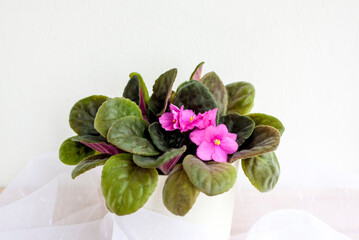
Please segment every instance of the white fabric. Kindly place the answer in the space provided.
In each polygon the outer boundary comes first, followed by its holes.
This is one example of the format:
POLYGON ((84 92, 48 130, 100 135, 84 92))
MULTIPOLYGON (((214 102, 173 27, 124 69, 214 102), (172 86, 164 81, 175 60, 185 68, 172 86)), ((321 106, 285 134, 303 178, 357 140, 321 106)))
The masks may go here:
MULTIPOLYGON (((168 240, 177 239, 219 239, 212 236, 211 229, 207 229, 202 225, 185 222, 179 219, 158 214, 148 210, 142 209, 131 215, 119 217, 111 214, 106 210, 100 188, 101 166, 80 176, 75 180, 71 179, 70 174, 72 167, 61 164, 56 153, 49 153, 32 159, 9 186, 0 194, 0 239, 84 239, 89 240, 106 239, 137 240, 164 239, 168 240)), ((338 230, 354 239, 359 236, 359 177, 352 175, 339 173, 334 170, 314 165, 309 169, 303 161, 294 161, 282 164, 282 175, 276 189, 270 193, 262 194, 253 189, 243 175, 239 175, 235 210, 233 219, 231 240, 285 240, 290 239, 312 240, 350 239, 336 230, 338 230)))

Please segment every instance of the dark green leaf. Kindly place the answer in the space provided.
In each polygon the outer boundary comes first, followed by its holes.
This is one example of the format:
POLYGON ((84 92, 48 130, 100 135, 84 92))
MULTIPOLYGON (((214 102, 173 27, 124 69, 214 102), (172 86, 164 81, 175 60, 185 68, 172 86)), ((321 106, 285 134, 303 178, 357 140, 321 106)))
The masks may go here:
POLYGON ((201 75, 204 62, 202 62, 198 64, 195 69, 191 75, 190 80, 199 80, 201 79, 201 75))
POLYGON ((253 121, 249 118, 235 113, 233 114, 229 114, 225 116, 221 116, 219 122, 225 124, 227 127, 229 132, 237 134, 237 138, 236 140, 239 146, 251 135, 254 129, 255 125, 253 121))
POLYGON ((76 136, 72 138, 72 141, 78 142, 95 143, 99 143, 106 142, 106 140, 103 136, 99 135, 100 136, 87 135, 83 135, 81 136, 76 136))
POLYGON ((90 156, 84 159, 76 165, 72 172, 72 178, 74 179, 78 176, 85 172, 94 168, 101 165, 104 165, 105 163, 111 156, 110 154, 98 154, 96 155, 90 156))
POLYGON ((250 112, 254 104, 255 90, 252 84, 245 82, 236 82, 226 86, 227 91, 228 95, 228 102, 227 113, 238 113, 242 115, 250 112))
POLYGON ((186 146, 181 147, 183 148, 173 149, 172 149, 159 156, 155 157, 147 157, 136 155, 133 156, 133 159, 136 164, 141 167, 146 168, 157 168, 174 158, 179 156, 183 154, 186 150, 186 146))
POLYGON ((159 122, 154 122, 156 123, 152 123, 149 127, 149 131, 152 141, 156 147, 160 150, 164 152, 167 151, 172 148, 176 148, 180 147, 184 139, 184 135, 178 130, 172 131, 168 131, 164 130, 159 122))
POLYGON ((249 117, 255 122, 256 126, 262 125, 266 125, 271 126, 277 129, 280 133, 282 135, 285 129, 285 128, 281 122, 280 121, 280 120, 272 116, 261 113, 248 113, 250 114, 245 115, 249 117))
POLYGON ((94 154, 96 154, 94 150, 78 142, 72 141, 72 136, 64 141, 60 147, 59 152, 59 158, 64 164, 71 165, 75 165, 85 158, 94 154))
POLYGON ((245 174, 248 178, 252 184, 254 186, 261 192, 266 192, 272 190, 275 186, 278 180, 280 173, 280 167, 276 156, 274 152, 270 152, 264 154, 245 159, 242 160, 242 167, 245 174))
POLYGON ((199 194, 199 192, 193 184, 192 184, 182 166, 183 165, 178 163, 168 177, 165 183, 163 190, 163 202, 167 209, 171 212, 176 215, 183 216, 187 214, 194 204, 199 194))
POLYGON ((230 161, 232 162, 240 159, 249 158, 257 155, 262 154, 276 150, 279 144, 280 140, 280 134, 278 130, 270 126, 257 126, 254 130, 252 136, 246 140, 246 141, 243 145, 239 147, 238 151, 233 155, 230 161))
POLYGON ((133 75, 128 82, 125 88, 123 93, 123 97, 129 99, 134 102, 138 105, 140 104, 140 84, 139 80, 138 75, 133 75))
POLYGON ((108 141, 103 137, 101 136, 97 136, 85 135, 83 136, 76 136, 72 138, 72 141, 79 142, 97 151, 97 152, 104 153, 112 155, 115 155, 120 153, 123 152, 116 147, 106 142, 108 141))
POLYGON ((149 124, 144 120, 137 117, 131 116, 123 117, 115 122, 113 124, 109 130, 107 138, 109 142, 121 149, 128 152, 138 155, 147 156, 155 156, 159 154, 150 141, 146 138, 146 134, 149 124))
POLYGON ((186 171, 187 175, 192 183, 197 189, 210 196, 217 195, 225 192, 231 189, 236 181, 237 173, 235 168, 231 164, 222 162, 206 162, 206 163, 191 155, 187 155, 184 160, 183 163, 184 170, 186 171))
POLYGON ((128 99, 124 98, 116 97, 118 98, 113 98, 106 101, 102 105, 98 110, 95 120, 95 128, 102 136, 106 137, 109 129, 115 121, 123 117, 128 116, 134 116, 142 118, 142 114, 140 109, 135 103, 128 99))
POLYGON ((132 154, 118 154, 107 160, 103 169, 101 181, 102 192, 105 199, 107 208, 112 212, 118 215, 126 215, 135 212, 143 206, 156 188, 158 180, 158 174, 155 168, 142 168, 136 165, 132 160, 132 154))
POLYGON ((218 113, 220 116, 225 114, 227 110, 228 98, 226 87, 223 84, 223 83, 215 72, 209 72, 202 77, 200 81, 201 82, 209 89, 213 96, 216 101, 218 108, 218 113))
POLYGON ((165 111, 166 110, 168 101, 170 97, 172 91, 172 87, 176 77, 177 73, 177 69, 172 69, 164 73, 156 80, 154 85, 153 88, 153 93, 149 101, 148 106, 149 110, 154 114, 158 116, 161 116, 165 111))
POLYGON ((196 114, 201 113, 217 108, 217 105, 213 96, 208 89, 208 88, 198 81, 191 80, 191 81, 186 82, 179 87, 174 100, 174 105, 179 106, 184 105, 184 109, 189 109, 193 110, 196 114))
POLYGON ((147 88, 144 81, 142 77, 139 73, 135 72, 133 72, 129 75, 131 79, 133 77, 136 75, 138 77, 140 85, 140 89, 142 92, 144 99, 145 104, 147 105, 147 102, 148 104, 150 98, 148 92, 147 88))
POLYGON ((108 97, 100 95, 94 95, 89 97, 82 99, 76 103, 72 108, 70 112, 69 120, 70 126, 77 134, 82 135, 99 135, 99 134, 94 127, 94 120, 99 107, 105 102, 108 97))

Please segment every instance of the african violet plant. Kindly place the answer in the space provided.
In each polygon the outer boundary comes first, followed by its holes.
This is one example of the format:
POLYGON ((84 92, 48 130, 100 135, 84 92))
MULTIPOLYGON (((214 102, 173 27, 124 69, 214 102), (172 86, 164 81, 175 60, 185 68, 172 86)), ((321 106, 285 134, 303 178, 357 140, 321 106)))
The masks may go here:
POLYGON ((155 82, 151 98, 140 74, 131 72, 129 81, 124 90, 123 97, 110 98, 100 95, 91 96, 78 101, 71 110, 69 120, 71 127, 78 135, 65 140, 59 149, 59 157, 63 163, 76 166, 72 172, 72 178, 100 165, 104 165, 101 180, 102 192, 109 210, 118 215, 130 214, 142 208, 156 188, 159 174, 168 175, 163 190, 163 201, 168 210, 176 215, 184 216, 193 206, 200 191, 209 196, 214 196, 230 190, 236 181, 236 169, 231 163, 241 159, 243 171, 253 185, 261 192, 270 191, 276 184, 281 170, 274 151, 279 146, 280 137, 284 130, 282 123, 275 117, 259 113, 249 113, 253 106, 255 91, 251 83, 237 82, 224 86, 219 77, 213 71, 201 77, 203 63, 200 63, 192 74, 189 81, 182 83, 175 92, 171 90, 177 74, 177 69, 171 69, 160 76, 155 82))

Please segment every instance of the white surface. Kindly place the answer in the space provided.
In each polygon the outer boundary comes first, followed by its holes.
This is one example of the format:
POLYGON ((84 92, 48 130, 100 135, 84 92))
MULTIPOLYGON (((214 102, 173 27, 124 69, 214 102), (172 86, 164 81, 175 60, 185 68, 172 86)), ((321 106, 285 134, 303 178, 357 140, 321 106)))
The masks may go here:
POLYGON ((278 210, 263 217, 252 227, 248 235, 247 240, 279 240, 283 239, 300 240, 316 240, 320 239, 331 240, 350 240, 349 238, 328 227, 329 226, 308 213, 297 210, 278 210))
POLYGON ((70 109, 77 100, 93 94, 104 94, 112 97, 121 95, 130 72, 139 71, 149 87, 162 72, 174 67, 179 69, 176 85, 188 79, 196 64, 206 60, 204 71, 215 70, 226 84, 235 81, 251 81, 258 91, 253 111, 269 113, 281 119, 287 128, 277 154, 281 162, 294 158, 323 162, 359 173, 359 162, 356 152, 359 132, 358 95, 359 63, 359 1, 351 0, 288 0, 172 1, 154 0, 150 1, 50 0, 0 0, 0 100, 1 104, 0 123, 0 148, 2 155, 0 162, 0 185, 6 185, 16 175, 28 158, 44 152, 57 150, 62 141, 73 134, 67 122, 70 109))
MULTIPOLYGON (((78 239, 95 240, 101 239, 142 240, 196 240, 200 239, 217 240, 229 240, 216 236, 216 230, 205 225, 192 223, 176 218, 159 214, 150 210, 142 209, 131 215, 119 217, 111 214, 106 210, 100 188, 100 182, 101 166, 80 176, 75 180, 71 179, 70 174, 72 167, 61 164, 55 153, 39 156, 29 162, 16 178, 3 192, 0 196, 0 239, 12 240, 37 239, 40 235, 43 240, 64 239, 73 240, 78 239)), ((297 240, 350 240, 326 224, 330 222, 334 228, 333 218, 347 226, 356 226, 352 231, 348 229, 348 234, 359 237, 359 213, 358 198, 349 201, 348 196, 359 195, 358 176, 344 176, 340 174, 336 177, 342 180, 341 187, 337 184, 333 186, 327 175, 308 175, 306 184, 311 183, 307 190, 311 187, 319 187, 316 191, 310 193, 299 190, 304 186, 302 181, 288 181, 288 175, 284 175, 282 184, 278 185, 275 191, 270 193, 277 197, 273 199, 266 199, 266 194, 261 194, 254 198, 250 196, 254 190, 245 179, 241 173, 238 179, 236 203, 232 225, 232 231, 231 240, 297 240), (286 204, 286 200, 280 202, 285 195, 278 194, 283 190, 288 182, 298 198, 291 201, 292 207, 301 206, 303 210, 294 210, 286 209, 278 211, 272 211, 278 209, 278 204, 286 204), (343 189, 346 194, 337 194, 333 197, 324 201, 318 198, 320 189, 326 188, 333 189, 332 187, 343 189), (313 207, 316 215, 320 220, 307 212, 313 207), (344 215, 346 206, 351 210, 350 215, 344 215), (312 199, 309 206, 307 202, 308 198, 312 199), (269 214, 263 217, 266 210, 269 214), (332 210, 335 205, 335 214, 332 210), (257 218, 254 222, 253 217, 257 218)), ((299 177, 291 164, 284 164, 284 168, 294 177, 299 177)), ((208 208, 209 213, 215 213, 214 209, 208 208)), ((213 221, 221 221, 217 217, 213 221)), ((319 170, 315 167, 312 172, 319 170)))

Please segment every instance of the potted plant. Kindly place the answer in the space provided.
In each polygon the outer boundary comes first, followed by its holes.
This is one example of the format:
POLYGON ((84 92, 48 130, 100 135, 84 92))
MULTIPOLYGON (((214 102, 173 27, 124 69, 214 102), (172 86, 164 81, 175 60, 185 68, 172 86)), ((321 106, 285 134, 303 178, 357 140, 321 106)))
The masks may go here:
POLYGON ((102 193, 108 210, 119 216, 134 213, 142 207, 170 216, 178 216, 187 221, 202 223, 212 227, 216 227, 221 236, 229 236, 234 200, 234 192, 233 187, 236 181, 238 163, 241 159, 242 169, 252 184, 261 192, 270 191, 276 184, 281 170, 274 151, 278 146, 285 126, 275 117, 259 113, 249 113, 253 106, 255 90, 252 84, 245 82, 236 82, 225 86, 215 72, 210 72, 201 77, 203 62, 196 67, 189 80, 184 82, 175 91, 171 90, 177 74, 177 69, 172 69, 162 74, 155 82, 151 97, 141 76, 137 73, 131 73, 122 97, 110 98, 106 96, 96 95, 85 98, 77 102, 70 111, 69 121, 71 127, 77 135, 69 138, 62 143, 59 152, 59 157, 62 162, 69 165, 76 165, 72 172, 72 179, 95 167, 103 165, 101 181, 102 193))

